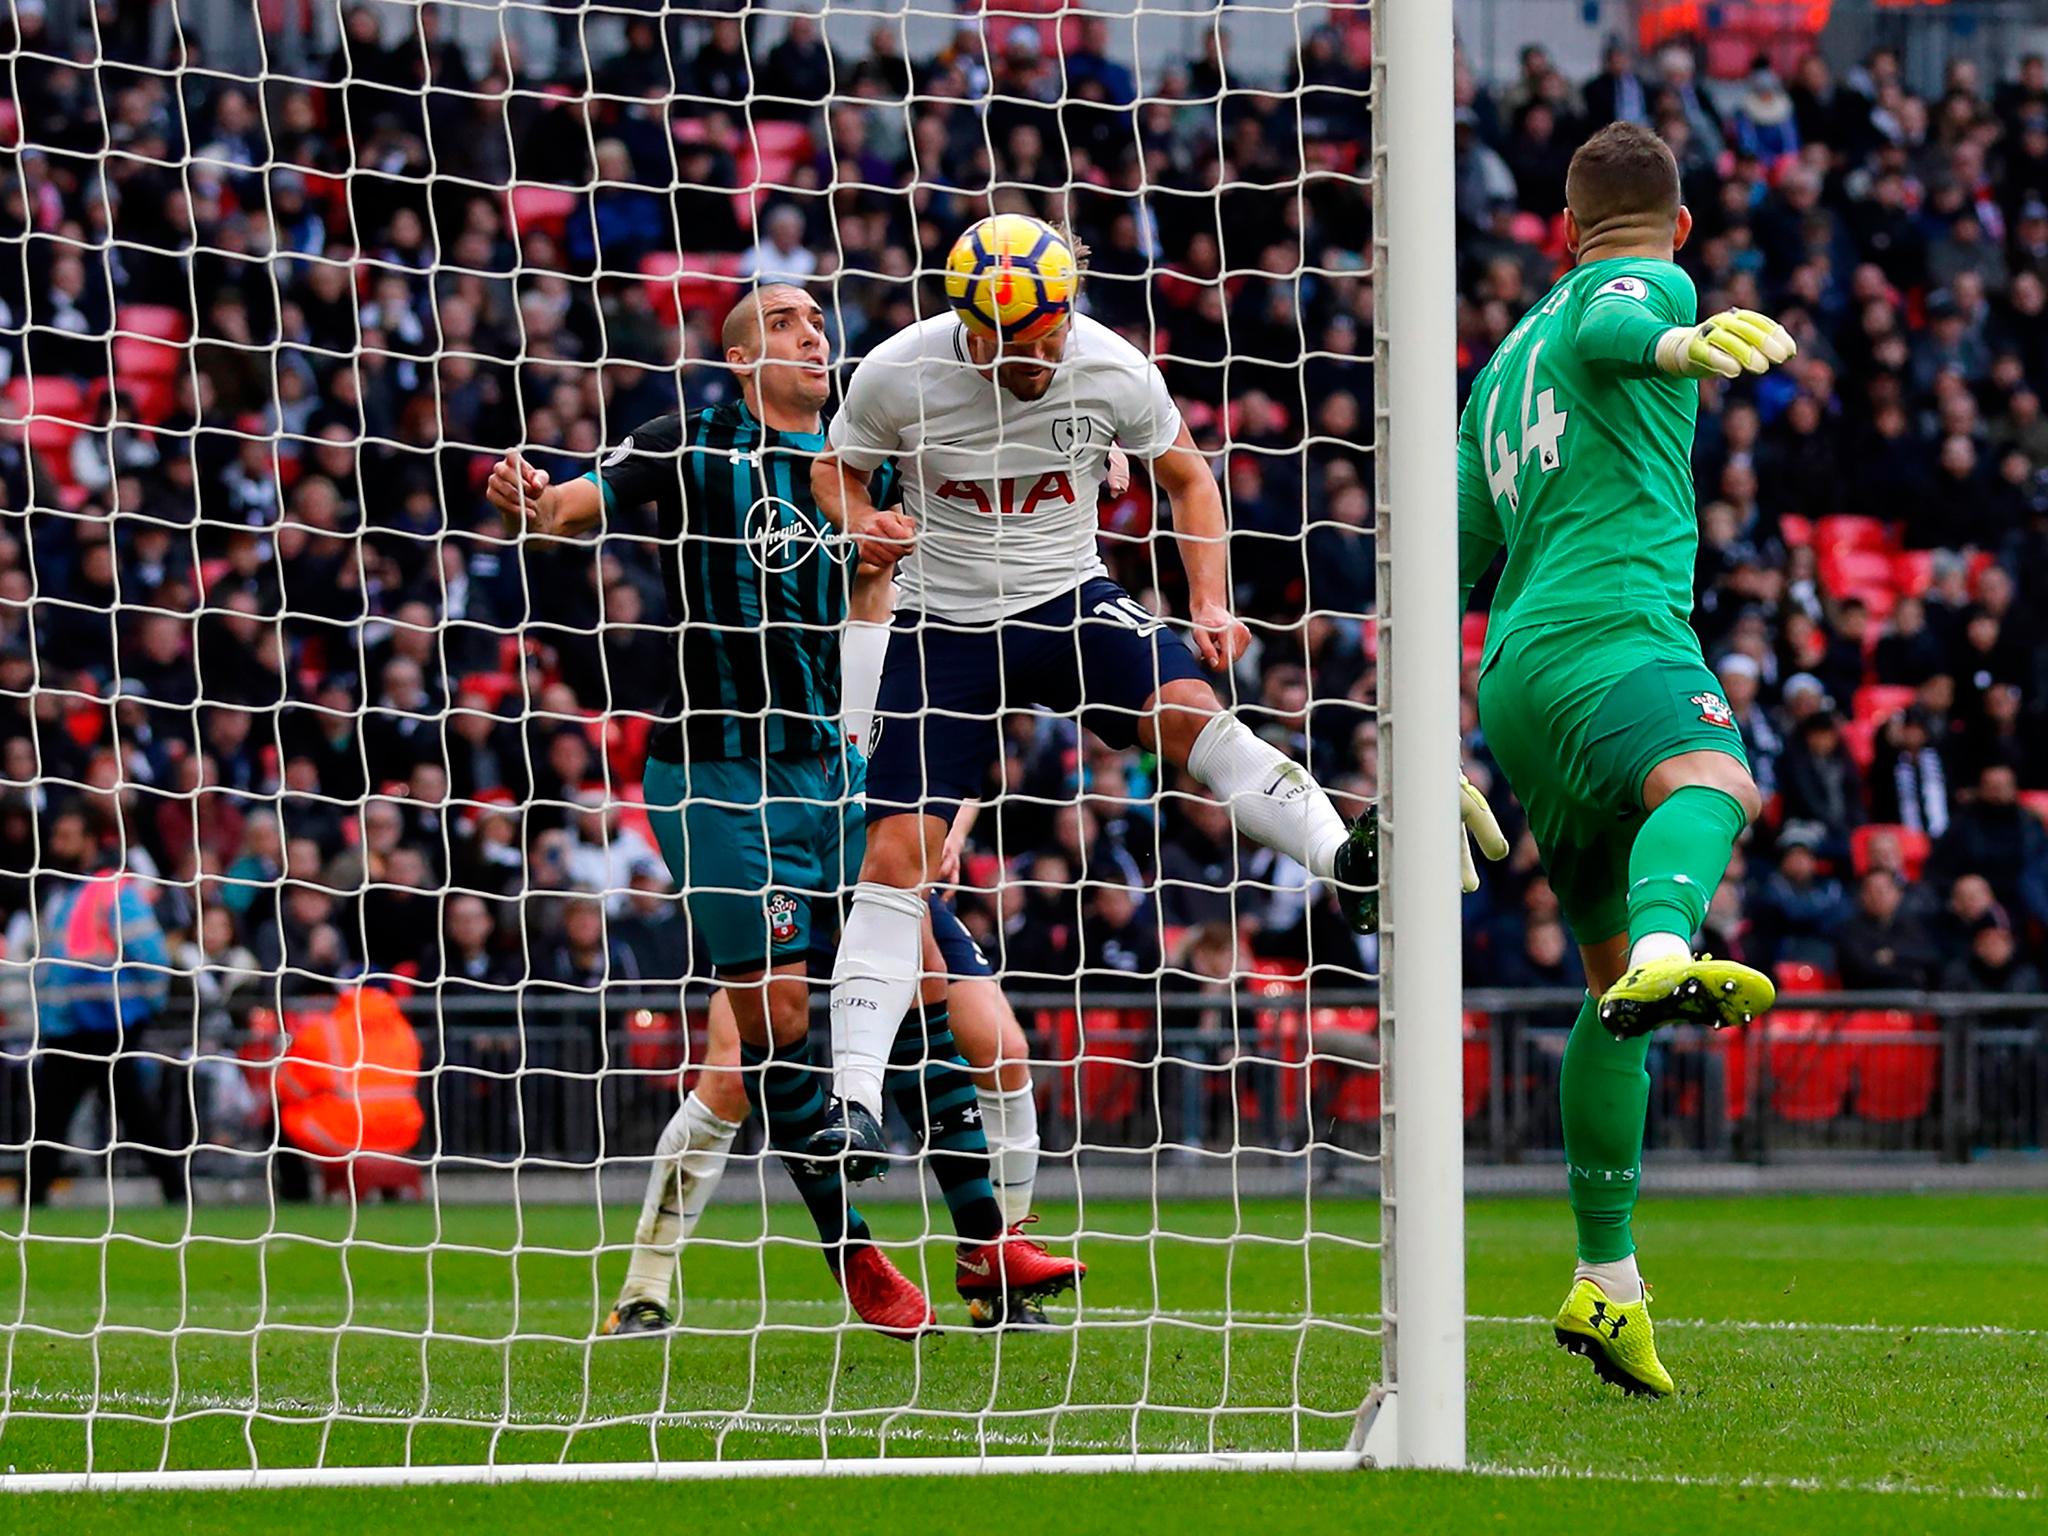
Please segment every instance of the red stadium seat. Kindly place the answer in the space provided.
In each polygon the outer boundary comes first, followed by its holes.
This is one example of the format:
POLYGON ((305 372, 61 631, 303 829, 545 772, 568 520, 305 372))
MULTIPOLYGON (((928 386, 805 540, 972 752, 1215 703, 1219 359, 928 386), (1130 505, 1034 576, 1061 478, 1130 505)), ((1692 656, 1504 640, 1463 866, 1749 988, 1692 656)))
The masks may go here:
MULTIPOLYGON (((1260 1008, 1254 1016, 1256 1034, 1253 1052, 1267 1071, 1240 1078, 1240 1112, 1250 1117, 1269 1107, 1260 1103, 1261 1076, 1277 1096, 1277 1118, 1285 1133, 1300 1124, 1311 1111, 1306 1096, 1308 1092, 1309 1018, 1304 1008, 1260 1008)), ((1307 988, 1307 977, 1296 962, 1262 958, 1253 962, 1248 987, 1256 994, 1274 997, 1302 994, 1307 988)))
POLYGON ((1470 1120, 1484 1112, 1491 1095, 1491 1070, 1493 1054, 1492 1033, 1488 1014, 1467 1009, 1463 1014, 1462 1027, 1463 1106, 1465 1119, 1470 1120))
POLYGON ((1841 598, 1860 593, 1861 589, 1876 587, 1889 589, 1894 581, 1892 556, 1884 552, 1845 546, 1822 547, 1819 557, 1819 572, 1823 586, 1831 595, 1841 598))
POLYGON ((1313 1085, 1319 1116, 1343 1124, 1368 1124, 1377 1122, 1381 1113, 1381 1079, 1378 1071, 1368 1064, 1371 1054, 1366 1040, 1377 1033, 1378 1012, 1370 1007, 1319 1007, 1311 1011, 1311 1043, 1318 1057, 1313 1070, 1313 1085))
POLYGON ((515 234, 521 237, 534 232, 544 233, 558 241, 564 237, 567 221, 578 205, 580 195, 565 188, 539 185, 514 185, 510 195, 510 206, 515 234))
POLYGON ((1711 1048, 1721 1062, 1723 1073, 1725 1118, 1732 1124, 1748 1118, 1753 1087, 1754 1054, 1751 1028, 1730 1028, 1713 1032, 1710 1042, 1711 1048))
POLYGON ((1839 1115, 1850 1084, 1855 1061, 1853 1048, 1838 1040, 1824 1013, 1793 1010, 1776 1012, 1766 1017, 1765 1034, 1771 1078, 1771 1101, 1774 1114, 1788 1122, 1809 1123, 1830 1120, 1839 1115))
POLYGON ((119 387, 132 393, 131 386, 135 380, 165 380, 175 378, 181 370, 187 353, 182 346, 150 338, 118 336, 113 341, 114 372, 119 387))
POLYGON ((1852 714, 1855 719, 1883 722, 1895 714, 1911 706, 1916 701, 1917 691, 1909 686, 1874 684, 1857 688, 1852 701, 1852 714))
POLYGON ((1461 633, 1463 664, 1467 669, 1477 667, 1482 659, 1489 615, 1484 612, 1467 612, 1461 618, 1461 633))
POLYGON ((1926 833, 1897 824, 1866 824, 1851 832, 1852 866, 1857 877, 1867 873, 1871 866, 1871 846, 1881 835, 1897 839, 1907 880, 1918 880, 1931 850, 1931 840, 1926 833))
POLYGON ((1926 1115, 1932 1105, 1939 1077, 1941 1044, 1935 1019, 1893 1010, 1858 1012, 1848 1017, 1847 1028, 1854 1035, 1900 1035, 1897 1043, 1865 1040, 1855 1046, 1857 1065, 1854 1112, 1868 1120, 1888 1122, 1916 1121, 1926 1115))
POLYGON ((778 120, 756 120, 753 124, 753 133, 764 161, 773 158, 794 164, 809 159, 813 152, 812 138, 808 128, 802 122, 778 120))
POLYGON ((1851 515, 1835 515, 1818 519, 1813 525, 1812 533, 1813 543, 1823 555, 1832 550, 1848 550, 1887 554, 1897 546, 1890 526, 1879 518, 1851 515))
POLYGON ((1898 592, 1887 583, 1880 585, 1855 586, 1833 594, 1840 599, 1854 598, 1862 602, 1872 619, 1880 623, 1889 617, 1898 602, 1898 592))
POLYGON ((1773 976, 1779 992, 1783 994, 1813 993, 1830 990, 1837 984, 1834 977, 1816 965, 1804 962, 1785 962, 1773 967, 1773 976))
POLYGON ((1844 744, 1851 758, 1861 770, 1868 771, 1874 762, 1878 722, 1850 720, 1842 723, 1842 733, 1844 744))
POLYGON ((1931 586, 1933 577, 1933 551, 1925 550, 1903 551, 1894 557, 1893 572, 1894 583, 1901 594, 1916 597, 1923 595, 1931 586))
POLYGON ((120 306, 116 313, 115 332, 174 342, 184 341, 189 333, 189 320, 184 312, 172 306, 134 304, 120 306))
POLYGON ((683 313, 702 314, 714 329, 721 324, 747 285, 739 278, 740 258, 732 254, 654 253, 642 259, 640 272, 658 280, 653 287, 656 312, 668 323, 675 324, 683 313))

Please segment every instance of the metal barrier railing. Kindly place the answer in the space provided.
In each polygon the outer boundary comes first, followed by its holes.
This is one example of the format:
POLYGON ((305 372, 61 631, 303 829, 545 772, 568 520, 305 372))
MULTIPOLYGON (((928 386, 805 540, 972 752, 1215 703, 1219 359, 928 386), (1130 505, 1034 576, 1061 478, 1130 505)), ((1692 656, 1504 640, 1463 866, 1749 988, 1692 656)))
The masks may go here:
MULTIPOLYGON (((1712 1162, 1899 1153, 1950 1160, 2048 1145, 2048 996, 1830 992, 1787 995, 1771 1017, 1744 1031, 1666 1030, 1652 1045, 1648 1149, 1712 1162)), ((1317 1142, 1365 1153, 1378 1148, 1377 995, 1370 986, 1266 977, 1209 992, 1020 988, 1009 994, 1031 1042, 1045 1144, 1054 1153, 1159 1149, 1169 1154, 1296 1153, 1317 1142)), ((424 990, 402 1000, 422 1039, 422 1098, 429 1126, 417 1155, 499 1166, 514 1161, 575 1165, 644 1154, 673 1108, 678 1083, 704 1055, 704 990, 623 985, 591 993, 540 990, 443 996, 424 990)), ((1548 1161, 1560 1149, 1557 1074, 1582 995, 1564 990, 1471 990, 1464 1033, 1466 1146, 1474 1163, 1548 1161)), ((174 1122, 202 1146, 257 1147, 269 1144, 272 1076, 283 1046, 275 1032, 159 1026, 136 1037, 174 1122)), ((0 1032, 0 1165, 18 1164, 30 1135, 30 1038, 19 1026, 0 1032)), ((287 1000, 289 1010, 325 1001, 305 995, 287 1000)), ((80 1140, 45 1125, 38 1136, 80 1140)))

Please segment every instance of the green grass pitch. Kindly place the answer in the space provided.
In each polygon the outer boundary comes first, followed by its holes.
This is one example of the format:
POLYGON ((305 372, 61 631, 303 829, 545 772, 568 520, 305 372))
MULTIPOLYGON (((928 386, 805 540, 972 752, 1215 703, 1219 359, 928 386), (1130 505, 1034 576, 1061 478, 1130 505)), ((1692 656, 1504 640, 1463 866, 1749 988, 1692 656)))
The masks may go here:
MULTIPOLYGON (((204 1208, 181 1252, 178 1226, 156 1211, 122 1212, 110 1242, 99 1212, 44 1213, 0 1236, 0 1468, 76 1470, 88 1455, 83 1409, 97 1401, 90 1456, 98 1469, 435 1461, 761 1457, 938 1453, 1339 1447, 1376 1361, 1377 1211, 1369 1200, 1317 1196, 1308 1243, 1304 1201, 1088 1203, 1080 1252, 1090 1265, 1085 1328, 1034 1337, 950 1331, 914 1349, 851 1330, 820 1260, 800 1246, 800 1212, 756 1209, 715 1209, 689 1256, 685 1331, 667 1340, 589 1341, 624 1264, 593 1246, 628 1241, 632 1212, 557 1206, 292 1210, 289 1234, 259 1243, 267 1212, 204 1208)), ((1794 1528, 1803 1532, 2044 1529, 2048 1473, 2048 1229, 2038 1195, 1649 1198, 1637 1226, 1679 1397, 1663 1404, 1624 1400, 1553 1346, 1544 1318, 1566 1289, 1571 1225, 1560 1201, 1475 1201, 1468 1210, 1471 1453, 1490 1476, 1230 1474, 973 1479, 971 1486, 950 1478, 51 1497, 0 1514, 0 1527, 336 1531, 408 1521, 524 1529, 573 1520, 647 1529, 687 1513, 692 1528, 1148 1531, 1198 1518, 1287 1530, 1468 1530, 1794 1528), (887 1508, 888 1520, 848 1521, 848 1510, 887 1508)), ((943 1244, 897 1250, 906 1269, 922 1261, 943 1319, 962 1323, 943 1244)), ((916 1211, 886 1206, 873 1213, 883 1236, 917 1227, 916 1211)), ((1045 1211, 1050 1232, 1074 1229, 1072 1207, 1045 1211)))

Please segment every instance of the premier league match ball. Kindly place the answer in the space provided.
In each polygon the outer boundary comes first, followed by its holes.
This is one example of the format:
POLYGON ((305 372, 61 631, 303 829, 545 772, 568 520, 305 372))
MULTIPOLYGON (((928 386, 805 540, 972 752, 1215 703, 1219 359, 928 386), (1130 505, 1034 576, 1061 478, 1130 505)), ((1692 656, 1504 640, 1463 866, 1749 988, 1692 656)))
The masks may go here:
POLYGON ((1077 266, 1072 250, 1058 232, 1042 221, 1019 214, 1003 214, 980 220, 959 237, 946 260, 945 287, 950 302, 965 324, 975 331, 1018 343, 1030 342, 1050 332, 1069 315, 1078 284, 1077 266))

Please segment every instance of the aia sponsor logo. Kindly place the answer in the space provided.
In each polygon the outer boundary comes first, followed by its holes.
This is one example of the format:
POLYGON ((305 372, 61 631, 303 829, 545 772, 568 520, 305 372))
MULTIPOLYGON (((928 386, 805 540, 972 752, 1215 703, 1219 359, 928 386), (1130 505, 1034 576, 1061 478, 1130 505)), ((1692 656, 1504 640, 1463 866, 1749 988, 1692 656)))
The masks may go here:
POLYGON ((1005 477, 992 483, 996 493, 994 500, 990 495, 990 482, 947 480, 937 488, 936 495, 940 498, 969 505, 983 515, 1029 516, 1046 507, 1071 508, 1077 500, 1071 476, 1064 470, 1039 475, 1029 481, 1016 477, 1005 477))

